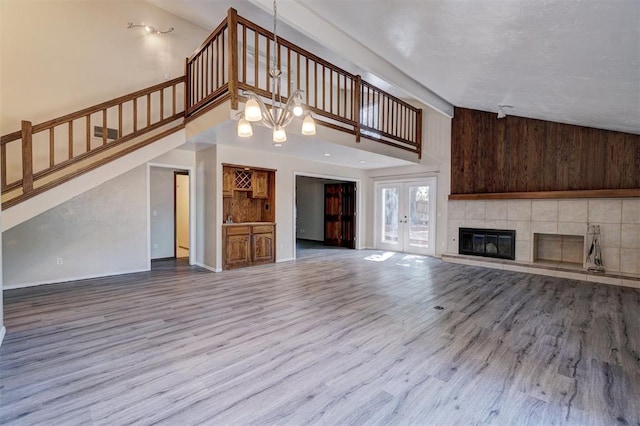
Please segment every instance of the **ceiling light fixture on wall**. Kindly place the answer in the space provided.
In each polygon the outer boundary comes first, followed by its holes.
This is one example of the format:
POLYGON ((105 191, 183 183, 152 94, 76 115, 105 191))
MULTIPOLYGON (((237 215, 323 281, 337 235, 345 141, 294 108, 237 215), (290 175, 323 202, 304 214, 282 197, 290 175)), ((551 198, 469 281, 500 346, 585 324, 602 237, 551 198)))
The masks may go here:
MULTIPOLYGON (((285 128, 296 117, 301 117, 305 113, 302 104, 302 90, 296 90, 291 93, 287 102, 283 105, 281 101, 281 80, 282 73, 280 65, 276 59, 276 54, 278 38, 277 31, 277 7, 276 0, 273 0, 273 32, 274 36, 271 62, 275 67, 268 72, 271 79, 271 105, 270 109, 254 91, 244 91, 243 95, 248 97, 244 110, 243 116, 238 122, 237 132, 239 137, 249 137, 254 134, 250 122, 261 122, 268 127, 273 130, 272 137, 274 146, 282 146, 287 139, 285 128)), ((307 112, 302 124, 302 135, 316 135, 316 126, 310 112, 307 112)))
POLYGON ((139 28, 143 28, 147 33, 152 34, 160 35, 161 34, 166 34, 171 32, 174 31, 174 27, 171 27, 164 31, 156 29, 156 28, 150 25, 145 25, 144 23, 138 24, 134 24, 131 22, 129 22, 127 28, 128 29, 139 28))
POLYGON ((503 109, 508 108, 513 108, 513 106, 509 105, 498 105, 498 107, 497 118, 500 119, 505 118, 507 115, 506 111, 503 109))

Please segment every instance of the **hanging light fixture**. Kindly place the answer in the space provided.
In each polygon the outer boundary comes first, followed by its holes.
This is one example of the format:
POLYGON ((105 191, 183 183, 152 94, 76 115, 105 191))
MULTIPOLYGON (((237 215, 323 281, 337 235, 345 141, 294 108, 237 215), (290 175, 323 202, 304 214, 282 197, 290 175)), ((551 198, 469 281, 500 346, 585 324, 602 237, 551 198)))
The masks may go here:
MULTIPOLYGON (((254 91, 244 91, 243 95, 248 97, 245 107, 243 116, 238 122, 238 137, 248 137, 252 135, 251 122, 261 122, 273 130, 273 146, 280 146, 287 141, 285 127, 296 117, 301 117, 305 113, 302 104, 302 90, 293 90, 284 106, 281 101, 281 80, 282 73, 276 58, 276 51, 278 47, 277 22, 277 0, 273 0, 273 32, 274 36, 271 62, 274 67, 268 72, 271 80, 271 104, 270 109, 254 91)), ((315 123, 310 112, 307 112, 302 125, 302 135, 316 135, 315 123)))

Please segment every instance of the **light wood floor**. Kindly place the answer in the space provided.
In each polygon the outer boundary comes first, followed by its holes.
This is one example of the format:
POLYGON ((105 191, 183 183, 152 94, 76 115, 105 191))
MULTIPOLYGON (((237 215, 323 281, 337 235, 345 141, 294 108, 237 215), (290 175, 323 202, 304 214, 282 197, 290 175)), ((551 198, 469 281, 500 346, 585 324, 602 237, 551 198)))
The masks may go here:
POLYGON ((375 251, 335 250, 316 257, 305 254, 299 261, 214 273, 183 264, 161 263, 151 272, 5 292, 5 320, 8 332, 0 351, 0 424, 58 425, 65 424, 288 424, 572 424, 581 425, 640 424, 640 290, 443 263, 436 259, 397 254, 385 260, 375 251))

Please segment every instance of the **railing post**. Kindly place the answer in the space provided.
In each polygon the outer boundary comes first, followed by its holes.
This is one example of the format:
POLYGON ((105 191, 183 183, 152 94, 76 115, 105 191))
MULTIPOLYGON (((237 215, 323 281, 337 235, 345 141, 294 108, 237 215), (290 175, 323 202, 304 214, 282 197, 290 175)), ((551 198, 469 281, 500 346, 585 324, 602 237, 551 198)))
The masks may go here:
POLYGON ((417 115, 416 130, 416 140, 418 152, 418 158, 421 159, 422 149, 422 115, 423 111, 422 109, 418 109, 417 115))
POLYGON ((188 117, 191 111, 190 99, 191 87, 191 80, 189 62, 188 58, 185 58, 185 71, 184 75, 185 75, 184 98, 184 111, 185 117, 188 117))
POLYGON ((23 194, 33 191, 33 166, 32 143, 32 122, 23 120, 21 124, 22 150, 22 180, 23 194))
POLYGON ((228 88, 230 96, 230 104, 231 109, 236 110, 238 109, 238 48, 237 11, 233 8, 229 8, 227 17, 228 39, 228 49, 229 53, 228 70, 228 88))
POLYGON ((361 119, 360 114, 362 110, 361 101, 361 76, 357 74, 355 82, 354 105, 354 114, 353 116, 356 122, 355 130, 356 134, 356 142, 359 143, 360 141, 360 125, 361 119))

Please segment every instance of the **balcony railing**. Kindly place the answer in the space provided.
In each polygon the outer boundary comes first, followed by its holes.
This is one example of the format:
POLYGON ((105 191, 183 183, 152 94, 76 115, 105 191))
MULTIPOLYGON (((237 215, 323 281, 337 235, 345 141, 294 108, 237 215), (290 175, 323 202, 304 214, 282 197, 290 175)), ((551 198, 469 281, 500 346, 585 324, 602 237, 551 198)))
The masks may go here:
POLYGON ((360 77, 330 63, 280 37, 273 55, 273 33, 237 15, 235 9, 229 9, 227 17, 186 62, 186 79, 188 83, 186 112, 189 117, 229 99, 233 109, 237 109, 240 100, 246 100, 242 95, 242 90, 251 90, 267 100, 271 98, 269 75, 274 55, 282 72, 283 82, 280 93, 284 103, 294 90, 304 90, 303 100, 309 110, 313 113, 319 124, 350 133, 355 135, 356 141, 366 138, 413 152, 421 157, 422 110, 364 81, 360 77))

